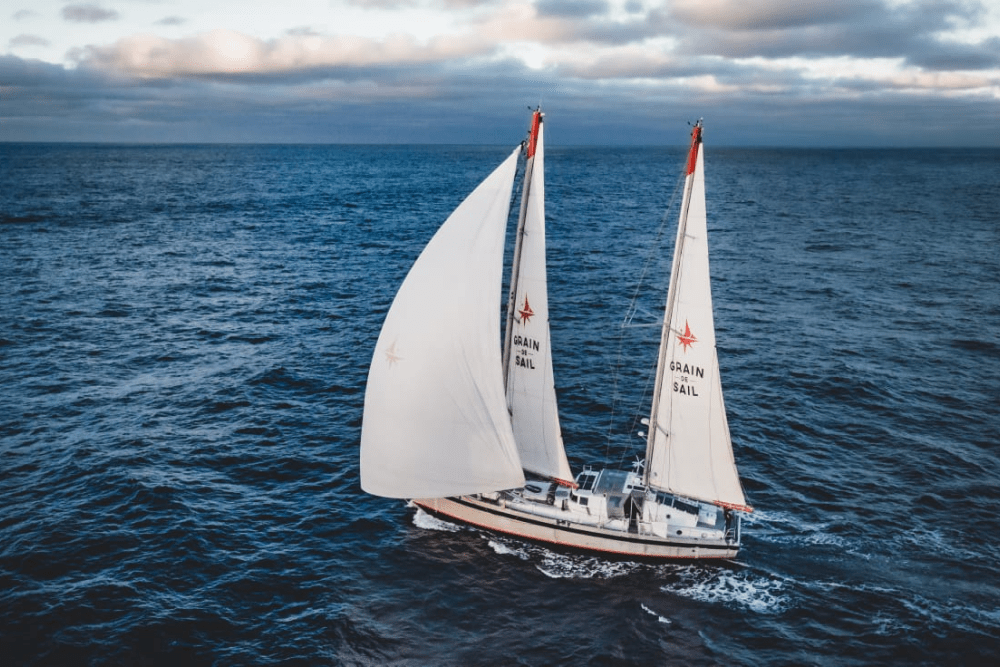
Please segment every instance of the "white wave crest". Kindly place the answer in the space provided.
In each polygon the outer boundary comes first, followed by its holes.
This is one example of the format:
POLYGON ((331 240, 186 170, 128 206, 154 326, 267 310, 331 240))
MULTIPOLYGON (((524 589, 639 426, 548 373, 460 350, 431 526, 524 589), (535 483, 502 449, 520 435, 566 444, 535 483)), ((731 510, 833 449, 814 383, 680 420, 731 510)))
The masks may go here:
POLYGON ((777 614, 785 611, 790 605, 790 598, 785 589, 785 582, 779 579, 756 575, 748 571, 710 570, 693 566, 680 572, 680 579, 677 583, 665 586, 660 590, 708 603, 719 603, 742 607, 757 613, 777 614))
POLYGON ((460 526, 447 522, 432 516, 419 507, 411 504, 416 510, 413 516, 413 524, 419 528, 449 532, 456 532, 462 529, 460 526))
POLYGON ((656 618, 661 623, 667 624, 671 624, 672 622, 670 619, 659 614, 648 607, 644 604, 640 603, 641 608, 648 613, 656 618))
POLYGON ((588 579, 592 578, 607 579, 629 574, 644 566, 631 562, 613 562, 594 557, 577 554, 557 553, 537 544, 496 535, 486 535, 489 546, 499 555, 514 555, 522 560, 535 562, 537 569, 549 578, 558 579, 569 578, 588 579))
POLYGON ((530 556, 521 546, 511 542, 507 542, 499 538, 488 539, 488 545, 499 555, 512 555, 516 556, 522 560, 528 560, 530 556))
POLYGON ((641 564, 625 561, 606 561, 599 558, 579 555, 561 554, 541 549, 542 562, 535 566, 539 571, 550 578, 609 579, 627 575, 643 567, 641 564))

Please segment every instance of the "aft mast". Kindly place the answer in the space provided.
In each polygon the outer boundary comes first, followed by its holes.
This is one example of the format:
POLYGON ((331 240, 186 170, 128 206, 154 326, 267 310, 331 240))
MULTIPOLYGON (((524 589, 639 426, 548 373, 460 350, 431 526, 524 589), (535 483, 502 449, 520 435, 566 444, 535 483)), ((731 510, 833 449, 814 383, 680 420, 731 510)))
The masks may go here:
POLYGON ((686 176, 662 332, 647 444, 645 483, 654 488, 727 507, 748 511, 736 468, 725 410, 716 351, 710 281, 701 120, 694 126, 686 166, 686 176))
POLYGON ((529 472, 572 486, 572 475, 563 446, 555 392, 551 350, 547 285, 545 239, 543 113, 537 108, 533 113, 530 134, 525 149, 526 160, 523 190, 517 228, 504 335, 503 358, 504 377, 508 409, 523 468, 529 472))

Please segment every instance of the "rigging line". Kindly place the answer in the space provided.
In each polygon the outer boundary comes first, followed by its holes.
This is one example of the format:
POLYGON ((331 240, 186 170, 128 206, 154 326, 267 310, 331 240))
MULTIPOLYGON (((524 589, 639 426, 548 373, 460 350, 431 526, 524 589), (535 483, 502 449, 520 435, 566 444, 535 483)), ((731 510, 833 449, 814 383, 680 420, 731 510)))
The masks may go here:
MULTIPOLYGON (((505 260, 507 251, 507 240, 510 235, 510 222, 513 215, 519 215, 519 208, 515 207, 515 203, 521 195, 521 188, 524 179, 526 167, 526 161, 520 159, 515 170, 515 176, 512 186, 508 210, 507 229, 504 242, 505 260)), ((509 316, 508 307, 509 301, 514 298, 510 292, 515 286, 511 284, 511 272, 505 270, 503 287, 507 288, 505 293, 507 297, 501 304, 502 321, 504 325, 501 335, 501 345, 506 345, 506 320, 509 316)), ((526 152, 527 139, 520 141, 520 148, 522 155, 526 152)), ((515 229, 513 233, 515 247, 517 242, 515 229)), ((511 252, 511 258, 514 262, 514 251, 512 247, 511 252)), ((505 383, 506 387, 506 370, 504 370, 505 383)))
MULTIPOLYGON (((686 179, 685 166, 687 157, 685 153, 684 161, 675 181, 675 185, 663 213, 653 242, 649 246, 638 280, 624 318, 619 328, 619 341, 617 358, 612 376, 612 402, 606 441, 605 460, 609 460, 612 440, 614 433, 617 408, 620 398, 618 391, 620 371, 622 363, 625 332, 631 325, 637 311, 639 294, 656 251, 660 248, 665 230, 678 193, 686 179)), ((639 412, 635 413, 629 433, 630 442, 636 425, 639 421, 639 412)), ((648 373, 641 398, 644 402, 648 390, 650 378, 648 373)), ((624 450, 619 464, 624 461, 625 455, 624 450)))
POLYGON ((683 169, 675 182, 675 186, 661 219, 654 241, 650 246, 628 308, 624 319, 620 326, 625 327, 631 324, 638 308, 638 297, 655 252, 659 247, 676 198, 685 180, 683 169))

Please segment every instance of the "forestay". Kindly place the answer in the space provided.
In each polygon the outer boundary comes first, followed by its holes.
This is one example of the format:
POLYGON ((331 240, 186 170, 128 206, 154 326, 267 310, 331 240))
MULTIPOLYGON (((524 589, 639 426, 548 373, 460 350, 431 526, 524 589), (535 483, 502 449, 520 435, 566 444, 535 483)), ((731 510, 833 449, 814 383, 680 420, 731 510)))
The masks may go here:
POLYGON ((385 319, 370 368, 365 398, 360 458, 362 488, 371 494, 400 498, 437 498, 521 487, 524 479, 507 411, 498 341, 504 239, 519 148, 467 197, 439 229, 407 275, 385 319))

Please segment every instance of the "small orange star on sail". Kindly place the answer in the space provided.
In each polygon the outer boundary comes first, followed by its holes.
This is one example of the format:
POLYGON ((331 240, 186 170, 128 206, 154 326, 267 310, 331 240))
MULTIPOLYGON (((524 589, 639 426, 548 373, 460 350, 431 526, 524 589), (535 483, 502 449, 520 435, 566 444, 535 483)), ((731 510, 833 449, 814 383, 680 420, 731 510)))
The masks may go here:
POLYGON ((521 322, 526 324, 534 314, 533 310, 530 307, 528 300, 527 295, 525 295, 524 304, 523 308, 520 310, 518 312, 521 317, 521 322))
POLYGON ((678 336, 678 341, 683 346, 685 353, 688 347, 697 341, 697 338, 692 333, 686 319, 685 322, 685 332, 681 335, 678 336))

